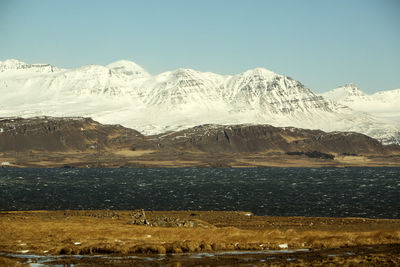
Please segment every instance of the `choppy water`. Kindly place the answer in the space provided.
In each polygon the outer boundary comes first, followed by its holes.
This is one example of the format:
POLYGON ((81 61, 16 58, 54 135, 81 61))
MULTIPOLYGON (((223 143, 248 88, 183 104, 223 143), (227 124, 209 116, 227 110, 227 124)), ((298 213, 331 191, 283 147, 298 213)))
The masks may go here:
POLYGON ((67 209, 137 209, 142 208, 146 210, 235 210, 250 211, 258 215, 293 216, 318 216, 388 218, 400 218, 400 168, 270 168, 228 169, 184 168, 176 169, 154 168, 152 169, 0 169, 0 210, 67 209))

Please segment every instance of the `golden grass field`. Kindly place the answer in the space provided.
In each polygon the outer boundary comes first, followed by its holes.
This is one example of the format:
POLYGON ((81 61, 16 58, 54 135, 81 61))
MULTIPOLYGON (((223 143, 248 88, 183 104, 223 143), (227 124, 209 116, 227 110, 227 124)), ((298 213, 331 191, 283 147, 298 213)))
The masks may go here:
MULTIPOLYGON (((133 218, 133 211, 28 211, 26 212, 0 212, 0 252, 27 254, 82 255, 108 254, 117 255, 150 254, 160 254, 250 250, 255 251, 287 249, 308 249, 322 251, 328 249, 335 249, 365 246, 371 246, 394 245, 397 249, 400 244, 400 220, 379 220, 356 218, 318 218, 296 217, 271 217, 255 216, 245 212, 222 212, 190 211, 164 212, 160 211, 146 212, 146 218, 149 220, 170 218, 182 220, 190 220, 199 222, 198 227, 159 227, 132 224, 133 218)), ((3 257, 0 261, 3 265, 12 259, 3 257)), ((400 263, 400 255, 392 259, 400 263)), ((385 254, 381 255, 385 260, 385 254)))
POLYGON ((371 155, 347 156, 336 154, 334 159, 325 159, 309 158, 305 156, 287 155, 282 152, 274 151, 255 153, 220 153, 214 154, 199 152, 181 152, 177 153, 149 150, 144 150, 132 151, 127 149, 117 150, 107 150, 99 152, 93 151, 77 151, 59 152, 33 151, 27 152, 0 154, 0 162, 10 162, 10 167, 24 168, 25 167, 61 167, 65 166, 82 167, 170 167, 232 167, 236 168, 245 167, 400 167, 400 155, 378 156, 371 155))

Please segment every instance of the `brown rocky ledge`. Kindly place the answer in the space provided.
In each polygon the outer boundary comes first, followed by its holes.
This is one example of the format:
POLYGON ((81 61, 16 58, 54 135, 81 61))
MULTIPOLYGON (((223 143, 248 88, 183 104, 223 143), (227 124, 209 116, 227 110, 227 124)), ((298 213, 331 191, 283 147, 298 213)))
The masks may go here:
POLYGON ((129 255, 147 255, 146 257, 160 257, 150 255, 167 254, 155 262, 166 266, 221 265, 238 265, 242 264, 259 265, 337 265, 394 266, 400 264, 400 220, 386 219, 344 218, 274 217, 255 216, 248 212, 186 211, 112 211, 108 210, 94 211, 26 211, 0 212, 0 265, 22 264, 25 260, 10 254, 63 255, 100 255, 123 256, 114 259, 110 257, 88 258, 67 257, 53 259, 52 264, 81 264, 85 266, 103 264, 118 266, 143 265, 152 265, 139 256, 135 258, 123 257, 129 255), (183 253, 211 253, 229 251, 252 251, 257 253, 249 254, 216 254, 212 257, 178 257, 183 253), (274 250, 288 250, 282 254, 269 254, 265 253, 274 250))

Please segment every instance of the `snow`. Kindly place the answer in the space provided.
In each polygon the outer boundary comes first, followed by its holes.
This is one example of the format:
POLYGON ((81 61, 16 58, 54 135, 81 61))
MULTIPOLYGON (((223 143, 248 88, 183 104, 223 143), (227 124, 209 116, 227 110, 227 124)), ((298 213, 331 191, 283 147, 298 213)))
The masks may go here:
POLYGON ((113 70, 113 71, 121 73, 128 76, 132 76, 132 78, 143 78, 148 77, 151 75, 150 74, 137 64, 131 61, 124 60, 120 60, 115 62, 114 62, 106 66, 109 69, 113 70))
POLYGON ((299 82, 287 77, 262 68, 252 69, 236 75, 222 75, 182 68, 152 76, 136 63, 124 60, 118 61, 105 66, 91 65, 69 70, 61 69, 45 64, 30 64, 14 60, 0 61, 0 117, 22 117, 45 116, 72 117, 80 116, 91 117, 101 123, 118 124, 134 129, 148 135, 183 129, 204 124, 270 124, 274 126, 319 129, 327 131, 351 131, 360 132, 379 139, 385 143, 398 142, 400 138, 400 125, 388 116, 398 109, 395 98, 400 95, 400 90, 388 93, 383 92, 370 96, 365 94, 354 85, 350 84, 329 94, 321 96, 314 93, 299 82), (359 98, 370 101, 370 97, 381 104, 383 117, 369 115, 366 110, 354 108, 359 98), (344 98, 354 101, 339 101, 344 98))
POLYGON ((321 95, 324 97, 330 99, 347 106, 355 110, 368 113, 377 118, 381 119, 382 121, 393 122, 396 124, 400 124, 400 89, 379 92, 369 95, 360 90, 355 84, 350 84, 353 86, 347 86, 336 88, 321 95), (358 93, 354 94, 357 89, 358 93))
POLYGON ((353 101, 353 99, 362 98, 368 99, 368 96, 362 91, 353 83, 349 83, 341 87, 334 89, 323 94, 326 98, 331 99, 335 101, 339 101, 344 100, 349 101, 353 101))
POLYGON ((61 71, 62 69, 52 66, 49 64, 30 64, 20 61, 16 59, 8 59, 2 62, 0 60, 0 73, 12 71, 22 73, 26 72, 35 73, 45 73, 61 71))

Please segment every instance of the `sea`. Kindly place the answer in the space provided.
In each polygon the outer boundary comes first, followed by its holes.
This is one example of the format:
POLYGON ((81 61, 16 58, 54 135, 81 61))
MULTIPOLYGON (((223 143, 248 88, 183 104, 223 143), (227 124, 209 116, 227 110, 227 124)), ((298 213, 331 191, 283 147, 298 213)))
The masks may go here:
POLYGON ((4 211, 19 210, 63 210, 100 209, 123 210, 141 209, 148 210, 190 210, 249 211, 256 215, 273 216, 308 216, 341 217, 392 218, 400 219, 400 168, 191 168, 122 168, 118 169, 96 168, 45 168, 23 169, 1 168, 0 173, 0 210, 4 211))

